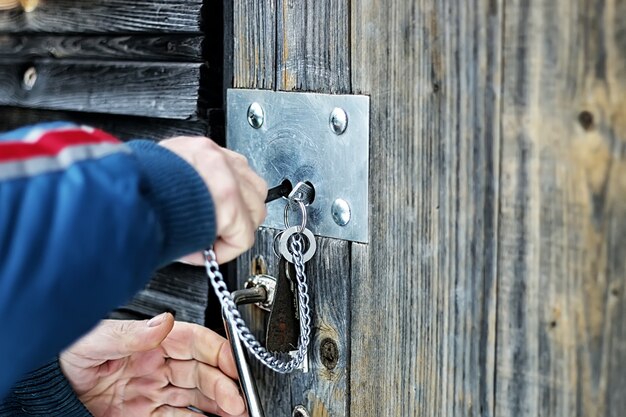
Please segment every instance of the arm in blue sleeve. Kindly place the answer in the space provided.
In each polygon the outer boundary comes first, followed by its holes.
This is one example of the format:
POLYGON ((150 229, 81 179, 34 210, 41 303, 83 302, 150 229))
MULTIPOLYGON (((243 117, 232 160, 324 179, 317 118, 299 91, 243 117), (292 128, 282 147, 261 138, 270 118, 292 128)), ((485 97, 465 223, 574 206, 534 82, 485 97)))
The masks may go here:
POLYGON ((59 362, 55 359, 42 367, 25 375, 23 379, 13 386, 8 396, 0 405, 0 417, 25 417, 30 416, 53 417, 92 417, 91 413, 86 409, 75 393, 60 369, 59 362))
POLYGON ((0 138, 0 336, 0 398, 4 397, 11 386, 20 376, 51 358, 88 330, 111 309, 127 301, 144 285, 154 269, 176 258, 209 245, 215 238, 214 207, 206 186, 194 169, 175 154, 153 142, 139 141, 126 144, 108 141, 104 145, 86 136, 84 143, 75 139, 85 137, 85 133, 102 136, 103 132, 69 125, 49 124, 12 132, 0 138), (9 144, 20 142, 36 146, 38 136, 50 133, 58 141, 60 135, 74 145, 59 150, 58 144, 40 149, 9 144))

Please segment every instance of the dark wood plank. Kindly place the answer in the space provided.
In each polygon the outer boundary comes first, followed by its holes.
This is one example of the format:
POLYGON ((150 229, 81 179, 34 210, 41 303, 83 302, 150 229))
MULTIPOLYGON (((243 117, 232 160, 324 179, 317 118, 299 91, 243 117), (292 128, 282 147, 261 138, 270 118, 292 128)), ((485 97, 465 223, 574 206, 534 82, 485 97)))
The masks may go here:
POLYGON ((501 416, 623 416, 626 405, 624 390, 626 379, 626 332, 624 287, 626 282, 626 180, 626 20, 626 3, 612 0, 568 0, 545 2, 507 1, 505 17, 501 195, 498 302, 496 415, 501 416))
POLYGON ((233 71, 234 76, 233 85, 237 88, 275 89, 276 17, 276 0, 260 0, 258 1, 240 1, 234 2, 233 13, 233 36, 232 34, 234 64, 233 71))
POLYGON ((277 35, 279 40, 276 44, 277 68, 277 85, 279 89, 333 93, 350 93, 350 9, 348 0, 296 0, 277 0, 277 35))
POLYGON ((0 58, 19 58, 24 59, 45 58, 84 59, 101 60, 108 59, 120 61, 124 60, 147 61, 189 61, 198 62, 202 61, 202 45, 203 37, 199 36, 164 35, 158 36, 137 35, 117 36, 81 36, 23 35, 6 35, 0 35, 0 58))
POLYGON ((32 32, 60 34, 85 33, 108 33, 167 32, 200 33, 200 21, 202 0, 153 0, 149 1, 127 0, 40 0, 38 5, 33 11, 25 12, 20 8, 8 10, 0 10, 0 33, 11 33, 32 32))
POLYGON ((350 411, 351 416, 494 416, 494 374, 497 247, 500 81, 503 1, 475 0, 465 2, 360 0, 351 2, 352 91, 371 95, 370 186, 370 246, 352 244, 350 411))
POLYGON ((5 59, 0 64, 0 105, 19 106, 37 108, 67 110, 184 119, 195 118, 199 99, 200 69, 201 63, 143 63, 65 60, 58 62, 52 60, 14 61, 5 59), (25 70, 34 67, 38 76, 31 91, 24 87, 23 82, 25 70))
POLYGON ((120 116, 101 114, 61 111, 55 111, 28 109, 13 107, 6 107, 0 106, 0 131, 11 130, 26 125, 52 121, 68 121, 100 128, 114 135, 122 140, 136 139, 140 138, 154 140, 159 140, 181 135, 202 136, 207 135, 208 126, 206 121, 201 120, 195 121, 186 121, 127 116, 120 116))

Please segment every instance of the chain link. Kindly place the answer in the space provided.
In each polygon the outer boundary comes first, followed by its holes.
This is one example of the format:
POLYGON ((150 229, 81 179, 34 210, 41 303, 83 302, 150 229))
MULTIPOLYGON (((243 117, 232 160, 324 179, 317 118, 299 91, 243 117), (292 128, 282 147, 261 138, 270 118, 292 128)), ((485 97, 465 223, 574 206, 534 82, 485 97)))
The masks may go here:
POLYGON ((221 273, 213 249, 204 250, 206 272, 226 314, 226 319, 234 323, 237 330, 237 335, 252 355, 258 359, 264 365, 278 373, 289 373, 301 366, 307 355, 311 329, 310 300, 308 294, 308 286, 306 282, 305 265, 303 259, 303 239, 301 234, 297 234, 290 240, 290 251, 293 255, 298 289, 298 308, 300 316, 300 336, 297 354, 288 361, 288 355, 274 355, 261 345, 248 328, 232 298, 221 273))

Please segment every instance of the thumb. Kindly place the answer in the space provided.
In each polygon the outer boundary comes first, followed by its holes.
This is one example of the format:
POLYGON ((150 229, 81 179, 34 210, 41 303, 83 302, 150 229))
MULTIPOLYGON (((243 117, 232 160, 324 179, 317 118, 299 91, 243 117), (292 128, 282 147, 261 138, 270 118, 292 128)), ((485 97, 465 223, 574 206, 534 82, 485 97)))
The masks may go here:
POLYGON ((134 353, 147 351, 158 347, 171 331, 174 325, 174 317, 169 313, 163 313, 149 320, 104 320, 93 330, 70 349, 77 354, 85 353, 89 357, 100 360, 112 360, 124 358, 134 353))

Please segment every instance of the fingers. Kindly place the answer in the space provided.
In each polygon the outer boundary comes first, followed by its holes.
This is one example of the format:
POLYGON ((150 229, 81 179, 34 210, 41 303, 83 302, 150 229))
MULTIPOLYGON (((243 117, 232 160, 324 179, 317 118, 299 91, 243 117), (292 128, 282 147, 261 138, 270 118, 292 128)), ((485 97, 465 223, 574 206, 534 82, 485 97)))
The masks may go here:
POLYGON ((227 340, 211 330, 196 324, 176 322, 173 329, 167 338, 163 341, 162 346, 169 358, 180 360, 189 360, 193 359, 208 365, 218 368, 231 378, 237 378, 237 373, 235 364, 227 340))
POLYGON ((202 415, 186 408, 182 408, 174 407, 167 405, 158 407, 152 414, 151 412, 151 417, 201 417, 202 415))
MULTIPOLYGON (((174 325, 174 317, 169 313, 164 313, 149 320, 103 320, 89 333, 64 352, 61 357, 74 361, 84 358, 94 363, 123 358, 137 352, 143 352, 156 348, 167 337, 174 325)), ((84 366, 90 364, 84 363, 84 366)))
MULTIPOLYGON (((193 389, 197 388, 205 396, 210 399, 214 399, 219 407, 223 410, 231 414, 240 414, 245 411, 245 407, 243 399, 236 384, 222 372, 216 368, 193 360, 186 361, 170 360, 166 363, 169 370, 168 379, 172 385, 180 388, 193 389)), ((168 404, 175 405, 170 402, 168 404)))
MULTIPOLYGON (((218 261, 222 263, 232 260, 251 247, 254 241, 254 232, 264 219, 266 215, 266 208, 264 202, 267 192, 267 184, 249 166, 245 157, 232 151, 220 147, 206 138, 179 137, 160 142, 161 145, 173 151, 193 166, 205 182, 212 196, 216 211, 217 237, 214 247, 218 261)), ((196 257, 192 263, 198 262, 196 257)))
MULTIPOLYGON (((199 417, 205 415, 205 414, 198 413, 190 409, 186 408, 180 408, 174 407, 167 405, 159 407, 150 414, 151 417, 199 417)), ((208 413, 217 415, 223 417, 244 417, 248 415, 246 413, 239 415, 232 415, 227 413, 215 406, 213 409, 202 410, 208 413)))

